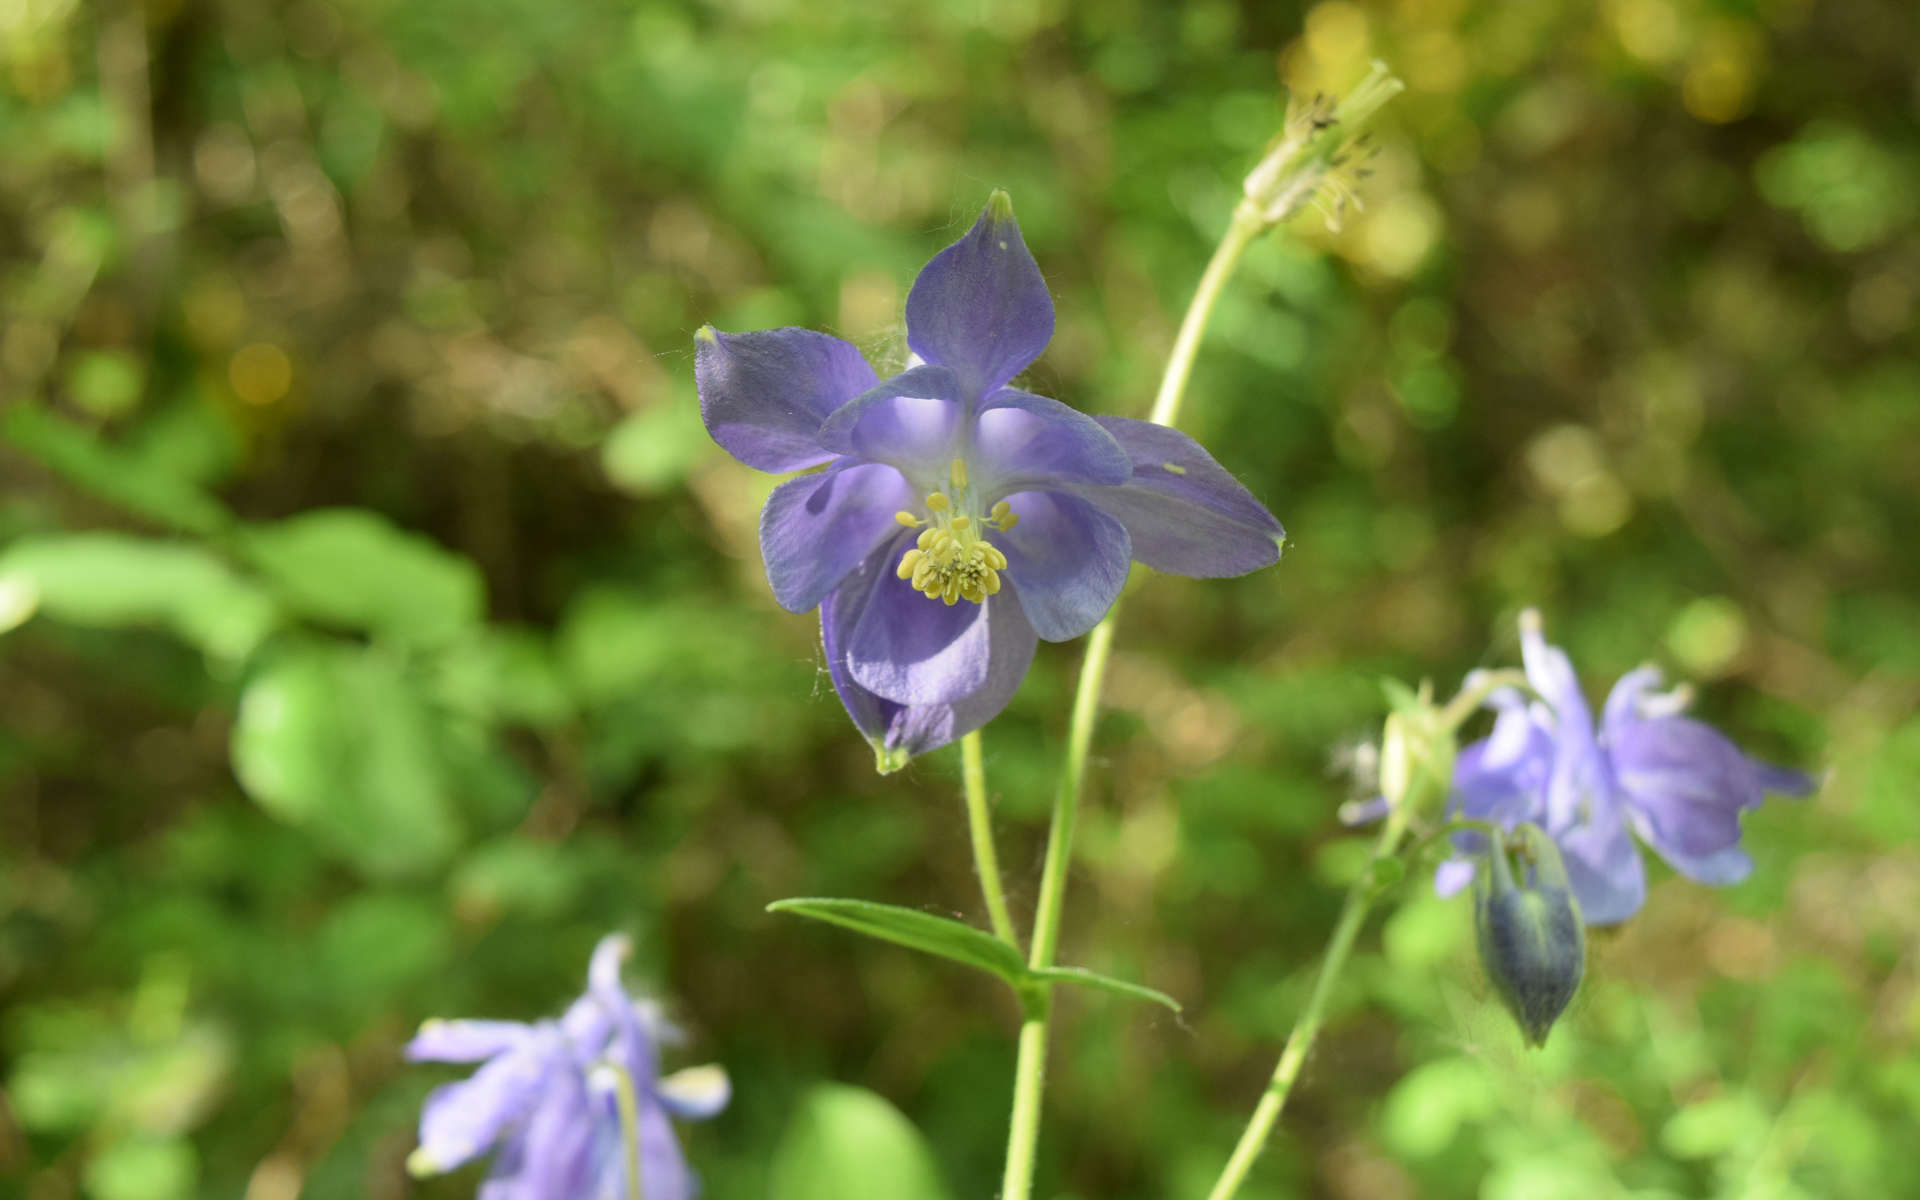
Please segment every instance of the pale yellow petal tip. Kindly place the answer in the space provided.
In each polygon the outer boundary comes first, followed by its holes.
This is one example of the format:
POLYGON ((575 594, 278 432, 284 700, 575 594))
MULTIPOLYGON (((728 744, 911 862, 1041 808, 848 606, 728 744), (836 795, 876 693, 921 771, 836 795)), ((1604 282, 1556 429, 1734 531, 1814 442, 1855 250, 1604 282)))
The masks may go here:
POLYGON ((415 1149, 406 1159, 406 1171, 415 1178, 426 1178, 443 1173, 442 1169, 424 1145, 415 1149))
POLYGON ((1524 634, 1542 634, 1544 630, 1544 624, 1542 616, 1538 609, 1529 608, 1522 611, 1519 618, 1520 628, 1524 634))
POLYGON ((679 1070, 658 1081, 657 1090, 662 1096, 700 1110, 719 1111, 731 1097, 731 1082, 725 1068, 718 1064, 704 1064, 679 1070))
POLYGON ((417 1031, 417 1035, 424 1035, 432 1032, 446 1025, 446 1019, 434 1017, 425 1019, 420 1025, 417 1031))
POLYGON ((904 768, 911 759, 911 755, 903 749, 887 747, 878 741, 871 743, 874 751, 876 772, 882 775, 892 774, 904 768))
POLYGON ((705 324, 698 328, 694 334, 695 341, 718 345, 718 337, 717 330, 710 324, 705 324))
POLYGON ((996 223, 1010 222, 1015 218, 1010 195, 1003 189, 997 189, 990 195, 986 208, 986 215, 996 223))

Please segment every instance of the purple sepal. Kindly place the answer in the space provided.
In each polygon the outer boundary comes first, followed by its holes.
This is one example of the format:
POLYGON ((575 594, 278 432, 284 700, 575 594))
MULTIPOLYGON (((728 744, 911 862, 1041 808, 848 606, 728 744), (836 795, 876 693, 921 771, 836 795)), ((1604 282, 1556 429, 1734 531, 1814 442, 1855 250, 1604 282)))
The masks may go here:
POLYGON ((823 422, 841 405, 875 386, 878 378, 856 348, 838 338, 797 327, 726 335, 706 326, 696 336, 695 372, 702 417, 710 436, 739 461, 763 471, 782 473, 819 465, 834 457, 820 442, 818 432, 823 422))
POLYGON ((1113 417, 1096 417, 1096 421, 1113 436, 1129 457, 1132 477, 1119 487, 1075 490, 1121 522, 1130 533, 1133 557, 1155 570, 1197 578, 1235 577, 1277 562, 1285 534, 1279 520, 1193 439, 1173 429, 1147 422, 1113 417))
POLYGON ((995 192, 977 222, 963 238, 938 253, 919 274, 908 296, 905 310, 909 347, 925 361, 950 368, 960 376, 969 396, 980 396, 1005 383, 1040 355, 1052 337, 1055 311, 1038 267, 1025 243, 1005 192, 995 192))

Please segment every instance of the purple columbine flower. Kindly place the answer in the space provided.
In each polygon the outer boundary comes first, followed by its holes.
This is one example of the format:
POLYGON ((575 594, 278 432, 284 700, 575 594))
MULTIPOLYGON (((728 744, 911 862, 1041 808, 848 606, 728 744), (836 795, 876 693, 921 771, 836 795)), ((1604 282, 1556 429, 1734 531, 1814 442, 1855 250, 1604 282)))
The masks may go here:
POLYGON ((668 1115, 700 1120, 720 1112, 730 1097, 728 1078, 720 1067, 703 1065, 658 1078, 657 1044, 676 1035, 653 1005, 630 998, 620 982, 620 966, 632 948, 629 939, 616 935, 602 939, 592 956, 587 992, 557 1021, 429 1020, 404 1050, 409 1061, 482 1062, 471 1078, 436 1088, 423 1105, 418 1147, 407 1162, 411 1173, 424 1176, 453 1170, 497 1147, 492 1169, 478 1194, 479 1200, 635 1200, 627 1185, 634 1146, 644 1200, 691 1200, 699 1188, 676 1142, 668 1115))
POLYGON ((761 516, 760 541, 775 600, 794 613, 819 607, 828 669, 848 713, 871 743, 883 772, 980 726, 1004 708, 1029 666, 1038 638, 1059 642, 1087 633, 1113 605, 1133 561, 1193 578, 1240 575, 1277 561, 1283 532, 1275 517, 1190 437, 1148 422, 1084 415, 1054 400, 1007 386, 1048 344, 1055 324, 1052 302, 1003 192, 995 192, 970 232, 933 258, 915 281, 905 306, 910 365, 883 382, 852 344, 797 327, 729 335, 705 327, 696 334, 696 374, 703 418, 714 440, 743 463, 770 472, 809 471, 775 489, 761 516))
MULTIPOLYGON (((1529 610, 1521 616, 1522 663, 1537 700, 1529 702, 1512 689, 1495 692, 1486 703, 1498 713, 1491 736, 1462 748, 1456 760, 1449 814, 1491 821, 1509 829, 1524 821, 1542 826, 1558 845, 1585 921, 1595 926, 1621 922, 1642 907, 1646 886, 1643 864, 1629 829, 1683 875, 1714 886, 1735 883, 1751 873, 1753 862, 1740 845, 1741 813, 1760 804, 1768 792, 1809 795, 1816 785, 1808 774, 1756 761, 1707 724, 1680 715, 1687 689, 1658 694, 1659 670, 1644 666, 1620 678, 1606 701, 1598 729, 1565 652, 1545 642, 1539 613, 1529 610)), ((1454 841, 1462 852, 1440 865, 1434 882, 1440 895, 1452 895, 1471 881, 1484 838, 1460 834, 1454 841)))

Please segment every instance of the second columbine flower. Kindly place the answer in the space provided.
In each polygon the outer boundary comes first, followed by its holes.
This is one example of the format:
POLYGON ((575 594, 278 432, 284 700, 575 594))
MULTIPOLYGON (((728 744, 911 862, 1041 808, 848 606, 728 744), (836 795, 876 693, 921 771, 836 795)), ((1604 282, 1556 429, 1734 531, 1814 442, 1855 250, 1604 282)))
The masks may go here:
POLYGON ((1052 302, 1003 193, 996 192, 969 234, 936 256, 916 279, 905 306, 910 366, 882 382, 854 346, 831 336, 793 328, 729 335, 704 327, 697 336, 696 372, 704 421, 713 439, 742 462, 766 471, 816 470, 776 487, 762 514, 760 539, 768 577, 778 603, 796 613, 819 607, 828 669, 843 703, 886 771, 979 727, 1005 707, 1030 664, 1037 640, 1071 640, 1095 626, 1119 596, 1131 560, 1189 577, 1237 576, 1277 561, 1283 534, 1279 521, 1190 437, 1148 422, 1088 416, 1050 399, 1007 386, 1049 343, 1054 321, 1052 302))

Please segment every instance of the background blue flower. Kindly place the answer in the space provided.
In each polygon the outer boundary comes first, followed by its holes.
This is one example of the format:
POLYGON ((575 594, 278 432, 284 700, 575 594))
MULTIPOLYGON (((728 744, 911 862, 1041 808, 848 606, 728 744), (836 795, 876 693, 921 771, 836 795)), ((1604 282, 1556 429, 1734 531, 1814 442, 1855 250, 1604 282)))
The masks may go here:
MULTIPOLYGON (((1645 873, 1630 830, 1683 874, 1706 884, 1729 884, 1747 877, 1754 864, 1740 844, 1740 815, 1760 804, 1768 792, 1806 796, 1815 786, 1810 775, 1751 759, 1710 726, 1680 715, 1686 693, 1658 694, 1659 671, 1645 666, 1622 677, 1611 690, 1597 728, 1566 653, 1545 641, 1539 613, 1529 610, 1520 617, 1521 645, 1528 682, 1539 698, 1529 701, 1511 688, 1494 693, 1486 703, 1497 713, 1492 735, 1462 748, 1456 761, 1450 813, 1512 826, 1527 821, 1543 827, 1559 846, 1583 915, 1589 924, 1617 924, 1640 909, 1646 893, 1645 873)), ((1439 867, 1435 887, 1445 896, 1460 890, 1474 876, 1474 857, 1460 853, 1439 867)), ((1454 840, 1466 850, 1479 851, 1485 839, 1465 833, 1454 840)))

